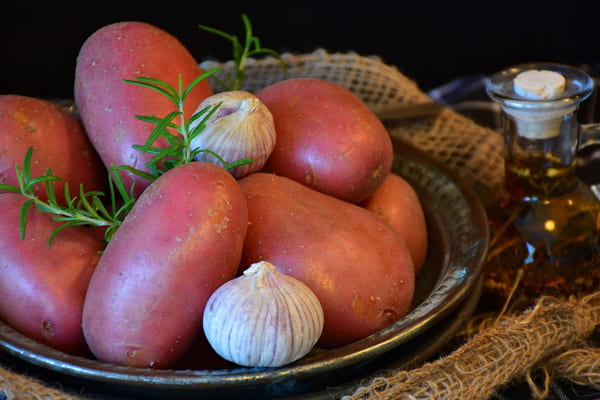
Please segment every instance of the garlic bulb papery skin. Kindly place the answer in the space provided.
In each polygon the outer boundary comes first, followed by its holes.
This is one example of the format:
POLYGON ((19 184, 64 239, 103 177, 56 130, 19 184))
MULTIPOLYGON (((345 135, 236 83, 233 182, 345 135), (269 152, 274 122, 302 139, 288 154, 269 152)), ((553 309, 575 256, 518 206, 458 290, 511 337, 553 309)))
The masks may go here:
POLYGON ((214 292, 207 302, 203 317, 203 329, 209 343, 218 354, 225 359, 242 366, 253 367, 279 367, 300 359, 311 351, 320 337, 323 329, 324 319, 323 309, 316 295, 302 282, 290 276, 278 272, 272 263, 261 261, 251 265, 243 274, 225 283, 214 292))
MULTIPOLYGON (((270 111, 259 98, 247 91, 238 90, 217 93, 208 97, 201 102, 194 113, 194 115, 208 106, 213 107, 221 103, 218 109, 208 120, 204 129, 191 142, 192 149, 207 149, 213 151, 227 162, 232 162, 244 158, 253 159, 252 163, 237 167, 229 171, 234 177, 239 178, 262 168, 275 146, 276 136, 274 120, 270 111)), ((196 155, 195 160, 211 162, 220 165, 222 164, 213 154, 201 152, 196 155)), ((192 129, 199 124, 202 117, 191 124, 192 129)))

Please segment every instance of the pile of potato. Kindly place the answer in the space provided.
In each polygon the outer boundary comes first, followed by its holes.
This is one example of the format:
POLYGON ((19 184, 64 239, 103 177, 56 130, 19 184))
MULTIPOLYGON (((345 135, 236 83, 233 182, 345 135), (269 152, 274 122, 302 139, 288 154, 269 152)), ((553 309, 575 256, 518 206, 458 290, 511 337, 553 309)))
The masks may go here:
MULTIPOLYGON (((19 236, 20 215, 26 196, 6 191, 0 197, 0 318, 23 334, 62 351, 123 365, 156 368, 177 368, 193 354, 200 361, 212 357, 202 332, 202 316, 207 299, 219 286, 237 276, 253 262, 264 260, 276 265, 279 271, 299 279, 312 289, 324 308, 324 331, 317 346, 328 348, 341 346, 375 333, 407 314, 414 293, 415 277, 424 262, 427 249, 427 232, 419 198, 405 179, 391 172, 393 153, 390 136, 381 122, 356 95, 330 82, 310 78, 292 78, 264 88, 254 94, 272 111, 277 136, 276 145, 263 169, 238 179, 216 163, 196 161, 171 169, 152 182, 122 170, 121 180, 132 189, 137 201, 108 244, 104 239, 104 227, 80 225, 62 230, 48 248, 48 235, 60 224, 52 214, 30 207, 25 238, 19 236)), ((46 101, 13 94, 0 95, 0 183, 18 186, 15 167, 22 164, 27 148, 33 148, 31 176, 42 176, 48 168, 61 179, 52 184, 61 203, 64 184, 107 193, 110 165, 128 165, 143 170, 151 156, 131 147, 143 144, 154 126, 136 118, 136 114, 162 117, 173 111, 173 105, 161 94, 123 82, 141 76, 157 78, 177 88, 180 74, 185 86, 203 72, 188 50, 173 35, 145 22, 130 21, 111 24, 96 31, 84 43, 75 64, 74 95, 76 115, 46 101)), ((184 104, 189 116, 213 90, 206 79, 191 91, 184 104)), ((43 200, 47 193, 44 185, 35 185, 36 196, 43 200)))

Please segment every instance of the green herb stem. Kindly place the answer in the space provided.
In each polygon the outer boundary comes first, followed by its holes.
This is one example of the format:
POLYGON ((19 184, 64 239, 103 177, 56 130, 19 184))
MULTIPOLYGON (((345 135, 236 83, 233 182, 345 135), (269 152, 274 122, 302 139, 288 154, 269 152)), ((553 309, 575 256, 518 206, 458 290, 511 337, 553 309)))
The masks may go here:
MULTIPOLYGON (((124 170, 138 175, 152 181, 176 166, 194 161, 196 155, 205 151, 215 156, 226 171, 254 161, 246 158, 228 162, 210 149, 196 149, 191 146, 192 140, 203 131, 212 115, 216 112, 220 104, 195 111, 189 118, 185 113, 184 108, 185 101, 192 90, 198 83, 217 72, 220 67, 204 72, 184 88, 181 74, 176 88, 163 81, 148 77, 138 77, 132 80, 124 79, 125 82, 154 90, 169 99, 175 106, 175 110, 162 118, 152 115, 135 115, 136 119, 156 125, 143 145, 133 145, 134 149, 154 155, 145 166, 149 171, 139 170, 128 165, 112 166, 109 170, 109 199, 104 198, 105 194, 97 191, 85 192, 82 184, 76 196, 71 196, 67 182, 64 186, 64 194, 66 205, 59 204, 54 189, 53 183, 61 178, 54 176, 49 168, 44 176, 38 177, 31 177, 31 160, 33 148, 29 148, 26 154, 22 169, 16 164, 18 186, 0 184, 0 191, 8 191, 18 193, 26 197, 20 212, 20 233, 23 240, 26 235, 26 225, 31 205, 41 211, 52 214, 54 219, 63 223, 52 232, 48 242, 48 248, 58 233, 71 226, 86 225, 105 227, 105 241, 108 243, 133 206, 136 200, 132 193, 126 190, 118 172, 124 170), (48 200, 42 200, 34 191, 34 186, 44 183, 48 200), (163 137, 168 144, 166 148, 155 145, 156 139, 163 137)), ((233 44, 233 56, 236 66, 234 77, 230 83, 230 90, 238 90, 242 87, 244 79, 244 69, 248 58, 260 54, 269 54, 279 59, 285 70, 285 65, 279 54, 273 50, 261 47, 260 41, 253 34, 250 22, 246 15, 242 15, 245 31, 245 39, 243 47, 236 36, 200 24, 200 28, 223 37, 233 44)))
POLYGON ((287 69, 285 62, 279 53, 269 48, 262 47, 259 38, 254 36, 251 23, 247 15, 242 13, 242 19, 244 27, 244 44, 241 43, 237 36, 225 32, 205 25, 197 25, 200 29, 223 38, 232 43, 233 56, 233 60, 235 68, 234 72, 227 82, 215 78, 216 82, 225 90, 240 90, 243 86, 245 79, 245 70, 247 59, 259 55, 270 55, 278 59, 281 64, 284 71, 287 69))
MULTIPOLYGON (((146 165, 150 172, 135 169, 129 166, 123 166, 119 167, 150 180, 154 180, 167 171, 180 165, 195 161, 195 154, 208 151, 214 154, 210 149, 192 149, 192 141, 197 135, 201 134, 212 115, 217 111, 221 104, 206 107, 196 111, 189 119, 184 110, 185 101, 191 90, 201 81, 221 69, 217 68, 205 72, 195 79, 184 90, 181 75, 178 80, 178 89, 174 88, 166 82, 151 78, 139 77, 133 80, 124 81, 154 90, 166 96, 175 106, 176 110, 161 118, 150 115, 135 115, 136 119, 156 125, 143 145, 133 145, 134 149, 154 155, 146 165), (154 145, 159 138, 164 138, 169 146, 161 147, 154 145), (173 123, 176 119, 180 123, 173 123), (173 134, 174 130, 178 134, 173 134)), ((229 163, 217 156, 223 167, 228 170, 252 162, 252 159, 240 159, 229 163)))
POLYGON ((21 208, 19 225, 21 239, 25 239, 28 215, 32 205, 42 212, 52 214, 54 219, 63 223, 53 231, 48 241, 49 248, 55 237, 64 229, 71 226, 85 225, 100 227, 108 227, 105 231, 105 242, 108 243, 133 205, 134 201, 132 195, 127 192, 115 168, 111 168, 111 172, 115 179, 115 184, 109 176, 110 194, 110 203, 108 207, 102 200, 104 193, 97 191, 84 192, 83 184, 79 186, 78 196, 71 195, 68 183, 64 184, 64 191, 65 205, 59 204, 53 187, 54 182, 62 179, 53 175, 50 169, 46 169, 46 174, 40 177, 32 177, 30 168, 33 148, 29 148, 26 154, 22 168, 16 164, 16 173, 18 185, 0 184, 0 190, 21 194, 25 199, 21 208), (34 191, 34 186, 44 183, 47 200, 42 200, 34 191), (117 193, 121 195, 117 201, 117 193))

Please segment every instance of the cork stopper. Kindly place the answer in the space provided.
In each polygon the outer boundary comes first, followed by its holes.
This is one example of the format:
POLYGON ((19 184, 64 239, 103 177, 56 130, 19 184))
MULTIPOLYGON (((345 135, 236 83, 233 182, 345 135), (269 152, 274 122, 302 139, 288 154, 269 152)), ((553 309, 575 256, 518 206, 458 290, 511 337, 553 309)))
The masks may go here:
MULTIPOLYGON (((561 74, 555 71, 534 69, 521 72, 515 77, 513 82, 515 94, 520 97, 527 100, 547 100, 551 101, 564 93, 567 83, 565 77, 561 74)), ((555 137, 559 135, 563 116, 572 112, 572 108, 550 108, 552 109, 534 110, 525 109, 523 110, 511 110, 510 113, 515 117, 519 135, 531 139, 547 139, 555 137)))
POLYGON ((529 70, 519 73, 514 80, 514 89, 516 94, 522 97, 533 100, 550 100, 564 93, 566 86, 566 80, 564 76, 558 72, 547 70, 529 70))

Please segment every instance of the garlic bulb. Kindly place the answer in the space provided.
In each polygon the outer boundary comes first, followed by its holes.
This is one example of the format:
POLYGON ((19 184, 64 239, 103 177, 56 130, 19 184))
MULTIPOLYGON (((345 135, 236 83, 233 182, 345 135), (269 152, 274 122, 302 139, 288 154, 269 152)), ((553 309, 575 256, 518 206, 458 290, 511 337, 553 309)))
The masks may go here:
POLYGON ((322 333, 324 321, 323 309, 315 294, 303 283, 295 278, 278 272, 273 264, 262 261, 253 264, 239 276, 219 287, 208 300, 203 317, 203 327, 207 340, 218 354, 225 359, 239 365, 251 367, 276 367, 288 364, 306 355, 314 346, 322 333))
MULTIPOLYGON (((218 109, 208 120, 204 129, 191 141, 192 149, 198 148, 211 150, 228 162, 232 162, 244 158, 251 158, 254 162, 234 168, 230 172, 234 177, 239 178, 262 168, 275 146, 276 137, 273 117, 270 111, 259 98, 246 91, 238 90, 217 93, 208 97, 200 103, 194 114, 199 112, 208 106, 215 106, 221 103, 218 109)), ((194 159, 220 164, 219 160, 212 154, 200 151, 194 159)), ((192 129, 198 125, 202 119, 202 116, 191 124, 192 129)))

